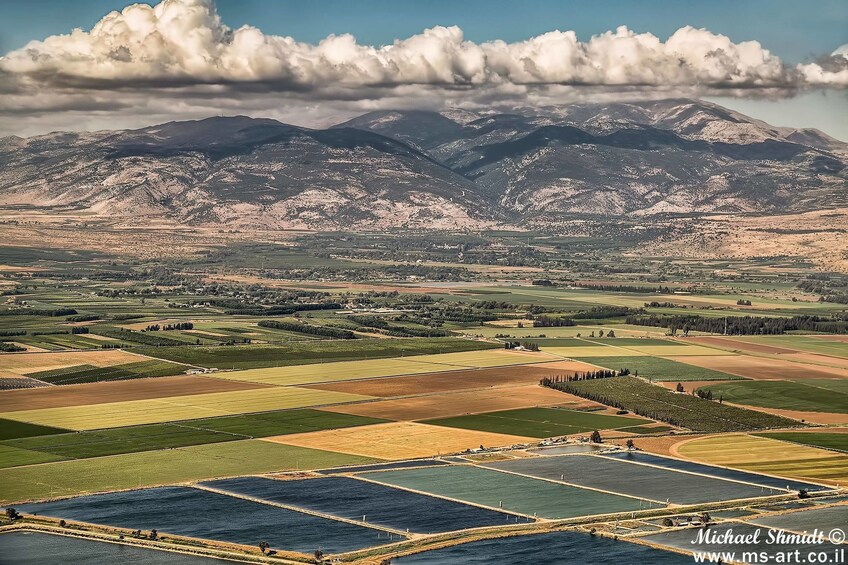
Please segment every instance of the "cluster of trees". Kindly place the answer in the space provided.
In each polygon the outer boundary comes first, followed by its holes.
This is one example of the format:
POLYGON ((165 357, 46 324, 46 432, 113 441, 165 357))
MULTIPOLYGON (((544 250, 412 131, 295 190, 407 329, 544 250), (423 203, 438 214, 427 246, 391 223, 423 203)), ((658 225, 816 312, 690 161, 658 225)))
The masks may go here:
POLYGON ((593 307, 588 310, 575 313, 571 317, 576 320, 595 319, 603 319, 621 317, 637 312, 630 308, 618 306, 596 306, 598 307, 593 307))
POLYGON ((100 315, 94 314, 79 314, 81 315, 68 316, 65 321, 72 322, 80 322, 93 321, 101 319, 100 315))
POLYGON ((573 319, 568 317, 538 316, 533 318, 533 327, 567 327, 576 325, 573 319))
POLYGON ((260 320, 257 325, 261 327, 289 331, 338 339, 356 339, 357 337, 352 331, 340 328, 310 325, 302 322, 288 322, 273 320, 260 320))
POLYGON ((668 328, 674 336, 679 330, 685 334, 691 331, 697 331, 733 335, 774 335, 797 330, 837 333, 848 333, 848 316, 844 315, 827 318, 816 316, 795 316, 790 318, 745 316, 707 317, 694 315, 656 316, 634 315, 626 318, 626 324, 668 328))
POLYGON ((19 346, 15 344, 3 341, 0 341, 0 352, 18 352, 25 351, 26 348, 19 346))
POLYGON ((367 328, 376 330, 380 333, 395 337, 443 337, 451 333, 442 329, 429 327, 417 328, 412 327, 395 325, 382 318, 375 316, 348 316, 349 320, 359 325, 367 328))
MULTIPOLYGON (((303 311, 328 310, 337 310, 342 308, 342 304, 335 302, 322 302, 318 303, 300 303, 276 305, 268 307, 258 306, 246 306, 235 308, 226 309, 224 314, 231 315, 278 316, 290 315, 296 312, 303 311)), ((214 306, 217 300, 209 303, 214 306)))
POLYGON ((0 316, 28 315, 33 316, 40 316, 55 317, 72 315, 77 314, 76 310, 72 308, 45 309, 41 308, 14 308, 10 309, 4 309, 0 310, 0 316))
POLYGON ((187 330, 191 330, 195 327, 192 322, 179 322, 172 324, 168 324, 162 327, 158 324, 148 325, 145 330, 149 332, 152 331, 158 331, 187 330))
POLYGON ((751 306, 752 304, 751 300, 745 299, 738 299, 736 303, 737 305, 746 306, 751 306))
POLYGON ((679 305, 672 302, 664 302, 653 301, 644 303, 645 308, 684 308, 688 306, 683 305, 679 305))
POLYGON ((610 378, 618 376, 626 376, 630 374, 629 368, 623 368, 618 371, 605 369, 583 372, 576 372, 572 375, 556 375, 552 377, 545 377, 540 380, 540 385, 550 388, 558 388, 554 386, 560 383, 598 379, 610 378))
POLYGON ((587 289, 611 292, 644 293, 672 294, 674 292, 667 286, 659 285, 656 287, 629 285, 591 285, 579 284, 580 288, 587 289))

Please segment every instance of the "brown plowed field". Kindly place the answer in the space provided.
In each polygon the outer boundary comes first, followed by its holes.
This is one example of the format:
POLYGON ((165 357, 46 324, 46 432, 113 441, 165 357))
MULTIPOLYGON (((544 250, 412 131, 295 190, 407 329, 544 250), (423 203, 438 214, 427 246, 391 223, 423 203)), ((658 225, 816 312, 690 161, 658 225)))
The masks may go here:
POLYGON ((174 376, 106 382, 78 384, 32 389, 19 389, 0 392, 0 412, 87 405, 188 395, 265 388, 269 386, 246 382, 232 381, 201 376, 174 376))
POLYGON ((308 385, 309 388, 381 397, 395 397, 469 389, 537 384, 542 377, 570 374, 576 371, 584 371, 595 370, 594 366, 578 362, 557 362, 557 369, 535 365, 524 365, 481 369, 463 370, 408 376, 379 378, 312 385, 308 385))
POLYGON ((713 345, 717 347, 747 351, 756 353, 777 354, 796 353, 798 350, 789 349, 762 344, 751 343, 722 337, 702 336, 697 337, 689 337, 686 342, 693 342, 708 345, 713 345))
POLYGON ((472 391, 464 391, 336 406, 324 409, 335 412, 394 420, 417 420, 540 406, 563 406, 573 409, 599 405, 581 398, 536 385, 525 385, 472 391))
POLYGON ((667 356, 666 358, 683 363, 733 374, 753 379, 774 380, 822 379, 843 378, 848 378, 848 370, 814 365, 808 365, 777 359, 739 355, 720 356, 667 356))

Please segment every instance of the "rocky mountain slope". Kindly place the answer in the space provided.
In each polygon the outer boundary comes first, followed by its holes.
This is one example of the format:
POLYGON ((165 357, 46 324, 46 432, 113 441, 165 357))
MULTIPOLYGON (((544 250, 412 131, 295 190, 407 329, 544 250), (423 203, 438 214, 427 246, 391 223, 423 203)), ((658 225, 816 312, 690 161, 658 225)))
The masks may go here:
POLYGON ((578 214, 602 215, 675 213, 754 212, 772 213, 844 206, 848 200, 845 169, 848 157, 846 145, 815 130, 777 128, 713 104, 689 100, 666 100, 631 104, 577 105, 521 110, 512 114, 464 112, 459 119, 449 119, 448 114, 417 112, 373 112, 342 124, 379 133, 415 146, 474 182, 491 201, 518 216, 522 222, 549 222, 559 216, 578 214))
POLYGON ((848 206, 848 147, 820 132, 774 127, 710 103, 688 99, 624 104, 589 104, 521 109, 509 113, 451 110, 443 112, 409 111, 372 112, 325 131, 291 126, 271 120, 240 117, 169 123, 137 130, 83 133, 57 133, 25 139, 10 137, 0 139, 0 206, 25 206, 131 217, 161 217, 192 224, 219 224, 238 228, 263 227, 329 229, 379 229, 393 227, 456 229, 508 225, 547 226, 575 215, 596 216, 713 213, 786 213, 848 206))
POLYGON ((29 205, 63 211, 88 211, 100 214, 135 216, 163 216, 186 223, 216 223, 238 228, 263 227, 332 229, 352 227, 377 228, 396 226, 432 227, 449 229, 490 225, 504 217, 479 203, 474 183, 409 146, 377 134, 355 129, 312 130, 282 124, 273 120, 234 117, 170 123, 131 131, 80 133, 58 133, 26 139, 10 138, 0 139, 0 205, 29 205))

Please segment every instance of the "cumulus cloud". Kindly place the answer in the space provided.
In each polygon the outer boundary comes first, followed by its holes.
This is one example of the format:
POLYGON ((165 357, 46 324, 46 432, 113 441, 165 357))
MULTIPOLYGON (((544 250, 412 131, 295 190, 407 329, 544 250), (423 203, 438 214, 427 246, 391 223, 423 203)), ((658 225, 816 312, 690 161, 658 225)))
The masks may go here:
POLYGON ((281 96, 287 104, 324 100, 328 107, 348 109, 441 103, 470 104, 538 99, 579 98, 588 95, 640 92, 649 97, 669 92, 691 94, 720 91, 746 95, 785 94, 808 87, 847 88, 848 62, 844 47, 822 60, 790 68, 756 41, 735 43, 725 36, 687 26, 678 30, 665 41, 649 33, 636 33, 623 26, 581 42, 573 31, 554 31, 514 43, 495 41, 476 43, 465 39, 459 26, 435 27, 385 46, 362 45, 350 34, 332 35, 313 45, 288 37, 269 35, 250 25, 233 30, 223 23, 212 0, 163 0, 158 5, 135 4, 105 16, 89 31, 79 30, 33 42, 0 58, 0 113, 10 117, 82 106, 135 104, 150 97, 163 101, 177 100, 196 108, 222 108, 230 100, 280 103, 281 96))

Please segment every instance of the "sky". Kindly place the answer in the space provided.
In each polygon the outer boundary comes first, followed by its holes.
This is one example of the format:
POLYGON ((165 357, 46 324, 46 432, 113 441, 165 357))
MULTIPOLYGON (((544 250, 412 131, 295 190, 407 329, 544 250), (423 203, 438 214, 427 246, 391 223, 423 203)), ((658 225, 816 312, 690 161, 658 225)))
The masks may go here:
POLYGON ((221 114, 267 116, 302 125, 326 125, 372 109, 457 106, 472 108, 689 96, 705 98, 780 126, 815 127, 848 142, 848 56, 831 54, 848 43, 848 0, 726 0, 694 1, 670 0, 521 1, 487 0, 355 0, 166 0, 153 8, 123 10, 129 3, 116 0, 0 0, 0 91, 0 134, 27 135, 55 130, 133 127, 171 120, 221 114), (111 10, 125 11, 104 18, 111 10))

